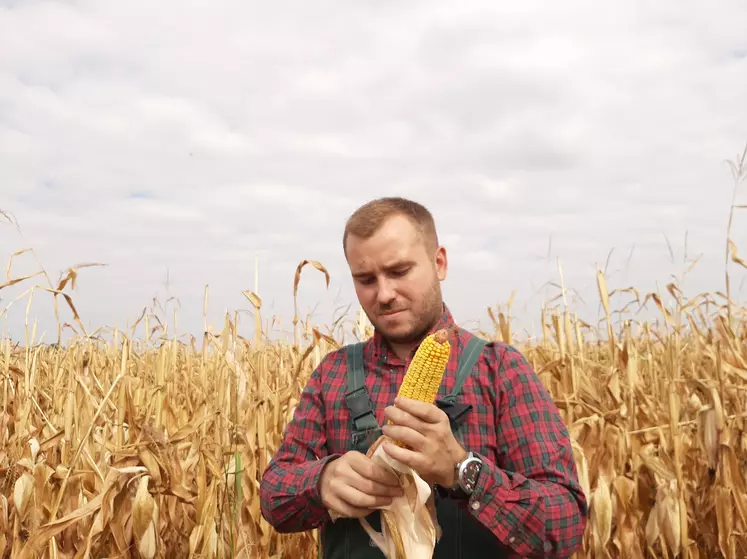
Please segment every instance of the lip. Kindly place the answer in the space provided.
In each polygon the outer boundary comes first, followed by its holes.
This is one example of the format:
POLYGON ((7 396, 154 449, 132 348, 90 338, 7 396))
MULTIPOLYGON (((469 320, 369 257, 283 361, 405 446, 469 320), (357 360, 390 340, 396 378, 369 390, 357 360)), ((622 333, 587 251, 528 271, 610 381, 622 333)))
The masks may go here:
POLYGON ((402 310, 398 310, 398 311, 389 312, 385 313, 382 313, 381 316, 388 317, 390 317, 398 315, 405 311, 402 310))

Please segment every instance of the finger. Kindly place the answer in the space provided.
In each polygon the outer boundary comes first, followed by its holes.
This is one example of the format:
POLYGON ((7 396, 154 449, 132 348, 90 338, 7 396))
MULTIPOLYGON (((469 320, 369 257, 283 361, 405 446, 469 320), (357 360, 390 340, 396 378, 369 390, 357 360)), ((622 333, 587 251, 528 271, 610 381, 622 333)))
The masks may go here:
POLYGON ((384 450, 390 457, 407 466, 419 472, 422 472, 426 461, 423 454, 414 450, 403 448, 395 444, 390 444, 388 443, 384 445, 384 450))
POLYGON ((401 442, 416 450, 422 450, 425 446, 427 439, 425 435, 412 428, 406 426, 394 424, 387 424, 382 428, 382 432, 393 440, 401 442))
POLYGON ((400 482, 397 476, 392 472, 384 468, 365 455, 355 456, 350 458, 349 465, 353 472, 362 478, 368 480, 387 486, 398 488, 400 487, 400 482))
POLYGON ((386 497, 391 498, 403 495, 403 489, 399 484, 396 486, 387 485, 362 477, 364 476, 357 475, 346 483, 363 493, 367 495, 378 497, 386 497))
POLYGON ((419 432, 424 432, 428 425, 415 416, 403 409, 393 406, 389 406, 385 408, 385 418, 392 422, 394 424, 406 426, 411 428, 419 432))
POLYGON ((435 404, 428 403, 421 401, 403 397, 397 397, 394 402, 394 406, 404 411, 425 423, 437 423, 441 421, 444 412, 438 408, 435 404))
POLYGON ((338 497, 333 497, 330 508, 328 509, 334 512, 341 517, 350 518, 358 518, 368 516, 372 511, 371 509, 363 507, 356 507, 343 500, 338 497))
POLYGON ((338 497, 347 505, 361 511, 389 505, 393 502, 393 498, 389 496, 377 495, 368 494, 351 485, 342 485, 337 492, 338 497))
MULTIPOLYGON (((327 499, 331 508, 340 514, 356 517, 370 514, 372 508, 390 504, 395 495, 368 494, 367 491, 359 489, 355 484, 360 484, 365 488, 366 481, 348 467, 336 473, 336 477, 331 483, 327 499)), ((384 492, 397 489, 386 486, 380 486, 384 492)))

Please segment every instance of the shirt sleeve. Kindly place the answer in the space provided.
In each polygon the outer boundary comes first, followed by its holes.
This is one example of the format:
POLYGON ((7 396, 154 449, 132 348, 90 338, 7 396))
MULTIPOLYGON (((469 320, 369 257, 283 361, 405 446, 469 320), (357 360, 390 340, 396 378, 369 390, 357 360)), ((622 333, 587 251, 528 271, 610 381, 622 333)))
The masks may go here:
POLYGON ((319 482, 324 465, 339 455, 327 453, 326 434, 323 423, 325 415, 321 387, 321 375, 324 360, 312 374, 301 394, 291 421, 287 424, 281 444, 263 474, 260 486, 260 506, 262 515, 273 528, 280 533, 301 532, 314 529, 322 525, 329 517, 320 497, 319 482))
POLYGON ((470 513, 490 530, 501 542, 515 553, 511 558, 548 559, 565 559, 581 548, 588 513, 586 497, 579 483, 569 435, 562 418, 550 395, 522 354, 510 346, 504 346, 500 356, 497 379, 498 413, 496 424, 499 446, 499 459, 497 464, 482 455, 483 465, 475 490, 465 505, 470 513))

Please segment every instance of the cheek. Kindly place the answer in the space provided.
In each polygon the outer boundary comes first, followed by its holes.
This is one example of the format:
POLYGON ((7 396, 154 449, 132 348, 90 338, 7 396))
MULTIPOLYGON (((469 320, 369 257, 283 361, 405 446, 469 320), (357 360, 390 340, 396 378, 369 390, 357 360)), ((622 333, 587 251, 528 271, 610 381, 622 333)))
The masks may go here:
POLYGON ((356 285, 355 290, 358 300, 365 310, 368 310, 374 306, 376 301, 376 291, 375 287, 370 286, 366 286, 356 285))
POLYGON ((420 300, 430 292, 429 282, 428 282, 427 278, 421 277, 413 276, 399 281, 397 287, 397 293, 401 296, 410 300, 420 300))

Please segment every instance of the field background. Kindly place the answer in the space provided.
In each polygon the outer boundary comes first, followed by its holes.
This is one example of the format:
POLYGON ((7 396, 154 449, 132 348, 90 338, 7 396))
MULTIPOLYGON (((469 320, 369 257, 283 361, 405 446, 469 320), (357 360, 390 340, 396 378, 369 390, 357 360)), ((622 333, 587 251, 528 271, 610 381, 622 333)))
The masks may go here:
MULTIPOLYGON (((239 312, 228 313, 217 329, 206 323, 203 339, 185 338, 172 328, 176 318, 152 309, 125 331, 86 333, 75 309, 72 293, 79 270, 70 268, 59 282, 9 277, 1 287, 28 282, 27 299, 49 293, 60 318, 57 335, 76 330, 71 342, 39 344, 34 319, 28 316, 23 344, 4 336, 0 344, 0 551, 3 557, 314 557, 317 534, 277 535, 261 517, 257 495, 260 475, 277 447, 307 377, 328 351, 372 333, 365 320, 318 326, 296 312, 293 340, 277 341, 264 336, 273 321, 262 314, 262 300, 251 290, 243 293, 254 308, 254 339, 239 336, 239 312)), ((601 315, 599 325, 582 322, 569 307, 559 264, 560 296, 537 307, 542 332, 536 341, 521 340, 513 330, 509 305, 487 309, 495 327, 479 335, 513 344, 524 352, 558 404, 571 433, 582 483, 592 507, 581 558, 690 557, 747 557, 746 417, 747 367, 745 307, 729 303, 731 286, 727 272, 725 290, 695 295, 681 292, 676 280, 653 293, 639 293, 634 287, 610 288, 601 269, 596 276, 601 315), (638 321, 634 315, 643 306, 657 313, 652 321, 638 321)), ((321 262, 301 261, 294 276, 294 290, 306 273, 328 273, 321 262)), ((726 240, 726 264, 745 266, 730 238, 731 217, 726 240)), ((209 289, 205 289, 205 314, 209 304, 209 289)))

